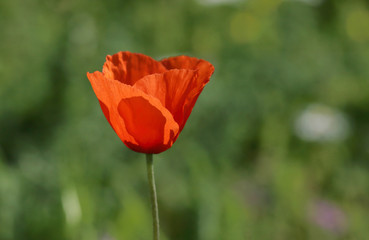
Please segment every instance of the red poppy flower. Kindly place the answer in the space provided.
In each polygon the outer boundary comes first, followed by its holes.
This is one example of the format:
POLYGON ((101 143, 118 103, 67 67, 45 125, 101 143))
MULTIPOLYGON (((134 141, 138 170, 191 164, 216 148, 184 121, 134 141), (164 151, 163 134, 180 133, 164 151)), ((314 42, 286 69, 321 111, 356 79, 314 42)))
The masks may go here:
POLYGON ((87 76, 100 103, 103 113, 114 130, 126 146, 135 151, 145 153, 159 153, 171 147, 182 130, 188 118, 201 91, 208 82, 214 70, 213 65, 204 60, 185 56, 172 57, 157 61, 146 55, 127 52, 120 52, 111 56, 107 56, 102 72, 87 73, 87 76))

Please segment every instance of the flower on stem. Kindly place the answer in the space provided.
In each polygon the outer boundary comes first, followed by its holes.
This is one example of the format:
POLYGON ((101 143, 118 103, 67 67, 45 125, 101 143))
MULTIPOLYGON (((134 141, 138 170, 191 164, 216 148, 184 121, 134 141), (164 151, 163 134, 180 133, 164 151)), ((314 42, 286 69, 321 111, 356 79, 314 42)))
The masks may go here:
POLYGON ((125 145, 136 152, 149 153, 160 153, 171 147, 182 130, 194 106, 199 95, 209 80, 214 70, 214 66, 205 60, 184 56, 172 57, 157 61, 146 55, 127 52, 121 52, 107 56, 102 72, 87 73, 87 76, 98 99, 104 115, 114 130, 125 145))

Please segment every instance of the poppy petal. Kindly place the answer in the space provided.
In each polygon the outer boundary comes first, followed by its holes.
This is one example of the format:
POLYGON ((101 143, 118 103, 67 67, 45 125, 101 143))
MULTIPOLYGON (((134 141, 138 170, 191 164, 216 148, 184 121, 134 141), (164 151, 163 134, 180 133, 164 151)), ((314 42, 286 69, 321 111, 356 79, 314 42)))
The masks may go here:
POLYGON ((118 106, 118 110, 120 115, 124 120, 127 131, 134 137, 138 144, 135 146, 129 146, 135 150, 135 151, 149 153, 159 153, 169 148, 174 143, 174 138, 178 132, 178 125, 174 120, 170 113, 164 108, 158 108, 152 104, 149 100, 141 96, 137 96, 135 97, 125 98, 121 100, 118 106))
POLYGON ((145 76, 150 74, 161 73, 167 69, 159 62, 148 56, 141 54, 133 53, 125 51, 126 52, 120 52, 113 55, 109 55, 106 57, 106 61, 103 67, 103 73, 107 78, 117 80, 125 84, 129 85, 133 85, 136 81, 145 76))
POLYGON ((99 103, 104 115, 111 126, 112 126, 110 119, 110 116, 109 109, 103 102, 99 100, 99 103))
POLYGON ((102 109, 108 121, 122 141, 130 148, 135 151, 147 153, 158 153, 167 149, 173 144, 175 138, 178 134, 179 128, 172 115, 168 110, 163 107, 159 100, 146 94, 140 90, 117 81, 106 78, 101 72, 96 72, 87 74, 96 95, 99 100, 102 109))
POLYGON ((185 69, 198 70, 198 76, 199 74, 198 81, 204 83, 204 86, 209 80, 214 71, 214 68, 212 64, 204 60, 186 56, 175 56, 177 57, 172 57, 164 59, 160 61, 168 70, 173 69, 185 69))
POLYGON ((91 84, 96 96, 98 99, 102 110, 106 118, 114 130, 121 139, 127 141, 134 142, 136 143, 135 139, 126 131, 124 122, 123 121, 116 110, 114 110, 118 104, 121 99, 121 93, 122 95, 121 87, 116 85, 124 85, 117 81, 113 80, 106 79, 104 75, 100 72, 97 71, 93 73, 87 73, 87 76, 91 84))
POLYGON ((156 97, 172 114, 175 120, 179 125, 181 130, 182 130, 190 114, 198 96, 201 92, 205 84, 205 83, 198 81, 197 71, 181 69, 173 69, 161 74, 157 74, 149 75, 137 81, 134 86, 149 95, 156 97))

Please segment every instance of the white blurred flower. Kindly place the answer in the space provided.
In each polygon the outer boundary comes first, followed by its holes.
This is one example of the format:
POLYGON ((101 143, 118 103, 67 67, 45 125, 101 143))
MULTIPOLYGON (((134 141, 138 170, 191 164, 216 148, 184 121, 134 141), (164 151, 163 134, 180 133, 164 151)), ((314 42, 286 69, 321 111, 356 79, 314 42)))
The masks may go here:
MULTIPOLYGON (((211 6, 216 5, 233 5, 238 3, 247 2, 250 0, 197 0, 197 2, 203 5, 211 6)), ((287 1, 299 1, 309 5, 316 6, 321 4, 324 0, 284 0, 287 1)))
POLYGON ((317 6, 323 3, 324 0, 295 0, 293 1, 298 1, 308 4, 308 5, 317 6))
POLYGON ((78 195, 75 188, 68 188, 70 189, 65 189, 62 193, 62 203, 63 209, 65 213, 67 223, 72 226, 77 224, 81 219, 82 214, 79 200, 78 195))
POLYGON ((240 2, 244 2, 241 0, 197 0, 197 2, 203 5, 211 6, 216 5, 231 5, 239 3, 240 2))
POLYGON ((349 123, 346 117, 343 113, 338 110, 324 105, 318 104, 311 104, 304 109, 297 117, 295 123, 295 132, 297 136, 303 140, 308 141, 339 141, 344 140, 348 136, 350 129, 349 123))

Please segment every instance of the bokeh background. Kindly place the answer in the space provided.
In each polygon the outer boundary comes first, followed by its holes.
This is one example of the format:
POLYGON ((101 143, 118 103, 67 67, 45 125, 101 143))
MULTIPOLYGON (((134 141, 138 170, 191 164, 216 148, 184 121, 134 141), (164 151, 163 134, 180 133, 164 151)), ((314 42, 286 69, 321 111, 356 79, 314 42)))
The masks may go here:
POLYGON ((85 74, 101 69, 106 55, 125 50, 147 54, 157 59, 184 54, 205 59, 214 64, 216 71, 199 99, 179 139, 169 151, 155 156, 155 162, 161 221, 162 239, 193 240, 348 239, 369 240, 369 1, 359 0, 191 0, 160 0, 156 1, 118 0, 1 0, 0 8, 0 240, 146 240, 152 237, 151 215, 144 156, 126 148, 106 121, 85 74))

